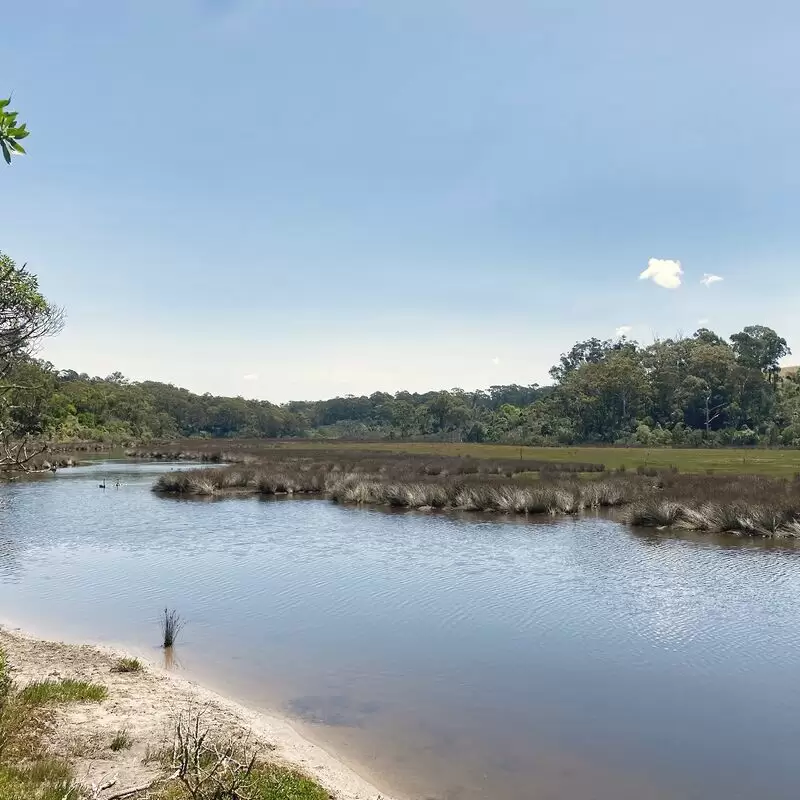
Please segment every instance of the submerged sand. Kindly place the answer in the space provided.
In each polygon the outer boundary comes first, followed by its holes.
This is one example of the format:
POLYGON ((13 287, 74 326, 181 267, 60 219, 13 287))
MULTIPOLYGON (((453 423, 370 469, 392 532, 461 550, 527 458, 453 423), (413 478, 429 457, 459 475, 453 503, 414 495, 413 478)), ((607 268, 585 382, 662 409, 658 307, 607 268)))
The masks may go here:
POLYGON ((129 673, 111 672, 118 658, 127 654, 115 649, 91 645, 77 645, 39 639, 20 631, 0 627, 0 646, 6 653, 18 684, 49 678, 76 678, 100 683, 108 688, 108 698, 102 702, 66 706, 61 710, 51 735, 51 749, 74 765, 79 780, 88 786, 101 786, 113 782, 113 786, 100 794, 102 798, 155 779, 160 773, 159 765, 147 762, 147 754, 172 741, 175 720, 182 711, 201 708, 208 726, 225 734, 250 733, 250 741, 260 746, 265 757, 297 768, 316 780, 337 800, 390 800, 333 755, 301 736, 286 720, 248 709, 188 680, 146 661, 144 671, 129 673), (114 752, 109 747, 116 733, 125 729, 133 742, 130 748, 114 752))

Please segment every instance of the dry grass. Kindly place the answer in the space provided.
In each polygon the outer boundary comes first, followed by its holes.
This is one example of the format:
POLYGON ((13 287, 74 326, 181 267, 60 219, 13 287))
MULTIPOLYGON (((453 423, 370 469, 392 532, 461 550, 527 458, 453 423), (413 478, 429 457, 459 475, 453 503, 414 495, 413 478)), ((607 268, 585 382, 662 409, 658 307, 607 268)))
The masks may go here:
POLYGON ((576 514, 591 509, 631 506, 624 519, 631 524, 660 528, 678 528, 715 532, 730 532, 758 536, 800 536, 800 481, 756 475, 682 474, 674 465, 664 471, 641 465, 634 471, 571 473, 539 464, 535 471, 524 460, 525 472, 492 460, 393 457, 379 458, 365 454, 350 460, 287 457, 273 453, 271 458, 256 465, 169 472, 159 478, 153 489, 166 494, 191 495, 209 494, 320 495, 345 505, 382 505, 403 509, 450 509, 511 514, 576 514))

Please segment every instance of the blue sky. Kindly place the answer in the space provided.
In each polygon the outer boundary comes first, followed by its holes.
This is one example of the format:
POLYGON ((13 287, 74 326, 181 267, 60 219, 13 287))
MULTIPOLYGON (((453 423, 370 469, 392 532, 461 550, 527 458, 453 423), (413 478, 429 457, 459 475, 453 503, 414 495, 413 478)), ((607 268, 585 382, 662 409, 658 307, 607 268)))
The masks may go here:
POLYGON ((800 225, 799 6, 791 2, 723 3, 562 0, 192 0, 117 2, 30 0, 4 9, 0 38, 0 94, 9 93, 29 127, 28 154, 0 173, 0 248, 37 271, 47 295, 68 309, 68 326, 42 353, 60 367, 169 381, 197 390, 284 400, 386 390, 487 386, 495 383, 544 381, 559 353, 588 336, 612 337, 624 325, 639 341, 693 331, 701 319, 726 336, 748 324, 771 324, 800 352, 800 225), (669 289, 641 276, 650 259, 681 260, 680 286, 669 289), (725 279, 704 286, 706 273, 725 279))

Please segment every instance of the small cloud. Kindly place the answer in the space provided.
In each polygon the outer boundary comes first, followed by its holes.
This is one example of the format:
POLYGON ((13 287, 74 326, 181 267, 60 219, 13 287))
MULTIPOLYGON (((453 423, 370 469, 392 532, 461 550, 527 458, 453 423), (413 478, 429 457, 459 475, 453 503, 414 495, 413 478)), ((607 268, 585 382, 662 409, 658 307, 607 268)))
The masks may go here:
POLYGON ((698 325, 703 328, 708 326, 710 322, 710 320, 706 318, 701 318, 703 319, 698 320, 698 325))
POLYGON ((661 287, 669 289, 677 289, 681 284, 681 277, 683 273, 680 261, 668 259, 662 259, 650 258, 647 267, 640 275, 639 280, 649 279, 661 287))
POLYGON ((615 337, 618 338, 626 337, 632 330, 632 326, 628 325, 621 325, 616 329, 615 333, 615 337))
POLYGON ((709 287, 716 282, 720 282, 724 280, 721 276, 705 273, 702 278, 700 282, 707 287, 709 287))
POLYGON ((501 361, 499 357, 495 357, 491 359, 491 360, 494 365, 498 365, 502 362, 501 361))
POLYGON ((249 373, 242 376, 242 379, 246 381, 255 381, 259 379, 259 375, 256 373, 249 373))

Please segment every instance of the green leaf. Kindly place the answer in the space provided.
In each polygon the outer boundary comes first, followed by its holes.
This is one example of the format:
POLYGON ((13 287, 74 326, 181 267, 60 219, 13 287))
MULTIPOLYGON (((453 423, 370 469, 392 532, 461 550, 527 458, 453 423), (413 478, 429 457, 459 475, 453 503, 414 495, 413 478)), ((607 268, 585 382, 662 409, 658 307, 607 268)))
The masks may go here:
POLYGON ((28 136, 30 132, 25 130, 24 126, 9 130, 10 136, 16 139, 22 139, 28 136))
POLYGON ((7 141, 12 149, 21 154, 25 154, 26 152, 22 146, 17 142, 12 139, 7 141))
POLYGON ((2 150, 4 158, 7 164, 11 164, 11 156, 5 141, 0 140, 0 146, 2 150))
POLYGON ((6 119, 11 123, 14 123, 18 114, 18 112, 6 112, 5 115, 6 119))
POLYGON ((9 105, 10 101, 10 97, 6 99, 0 99, 0 109, 2 109, 9 105))

